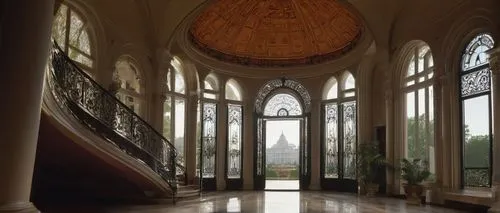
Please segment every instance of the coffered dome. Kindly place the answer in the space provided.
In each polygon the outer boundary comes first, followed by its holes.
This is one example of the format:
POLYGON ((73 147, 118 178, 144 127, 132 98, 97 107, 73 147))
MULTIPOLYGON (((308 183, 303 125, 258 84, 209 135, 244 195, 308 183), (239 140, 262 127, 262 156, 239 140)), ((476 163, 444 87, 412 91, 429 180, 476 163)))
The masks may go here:
POLYGON ((335 59, 349 51, 359 39, 362 31, 362 25, 360 19, 342 3, 334 0, 214 0, 195 20, 189 31, 188 35, 195 47, 207 55, 222 61, 246 65, 264 67, 280 67, 300 65, 316 64, 335 59))

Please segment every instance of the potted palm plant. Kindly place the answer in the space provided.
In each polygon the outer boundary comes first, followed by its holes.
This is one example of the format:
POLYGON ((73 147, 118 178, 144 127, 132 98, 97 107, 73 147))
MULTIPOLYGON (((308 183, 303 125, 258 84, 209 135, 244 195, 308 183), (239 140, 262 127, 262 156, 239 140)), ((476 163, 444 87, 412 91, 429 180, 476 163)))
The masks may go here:
POLYGON ((365 192, 367 196, 374 196, 379 190, 379 185, 376 181, 377 177, 381 167, 388 166, 385 157, 381 155, 378 147, 378 142, 374 141, 376 142, 360 144, 358 148, 357 165, 358 183, 363 187, 365 192))
POLYGON ((424 189, 422 182, 428 179, 431 174, 424 161, 420 159, 414 159, 412 160, 404 159, 400 162, 402 163, 401 168, 401 178, 407 182, 403 185, 406 196, 407 203, 414 204, 421 204, 421 196, 424 189))

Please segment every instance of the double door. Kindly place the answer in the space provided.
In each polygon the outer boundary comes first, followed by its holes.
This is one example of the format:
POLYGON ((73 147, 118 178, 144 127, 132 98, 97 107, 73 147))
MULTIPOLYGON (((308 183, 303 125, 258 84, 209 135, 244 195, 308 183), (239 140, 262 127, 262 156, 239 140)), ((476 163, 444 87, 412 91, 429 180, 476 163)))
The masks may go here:
POLYGON ((339 103, 335 102, 325 103, 322 106, 322 121, 321 162, 321 185, 323 189, 345 192, 357 192, 356 156, 357 140, 357 130, 356 101, 339 103))

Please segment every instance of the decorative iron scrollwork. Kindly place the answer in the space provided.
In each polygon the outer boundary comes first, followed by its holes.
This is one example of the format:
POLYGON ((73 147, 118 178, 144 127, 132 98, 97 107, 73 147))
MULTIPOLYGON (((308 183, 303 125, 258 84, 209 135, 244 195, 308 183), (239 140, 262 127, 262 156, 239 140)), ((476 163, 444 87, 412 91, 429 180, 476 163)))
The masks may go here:
POLYGON ((324 174, 325 178, 338 178, 338 167, 339 169, 338 163, 339 159, 338 142, 339 141, 338 134, 338 109, 337 103, 332 103, 324 106, 325 108, 325 120, 326 118, 325 125, 325 147, 324 151, 325 153, 324 174))
POLYGON ((216 135, 217 113, 216 115, 217 109, 217 104, 213 103, 203 103, 203 115, 202 146, 202 163, 203 161, 202 170, 202 178, 215 178, 216 158, 216 135))
POLYGON ((356 179, 356 159, 355 161, 356 153, 356 144, 357 140, 356 139, 357 126, 356 107, 356 102, 347 102, 342 104, 343 114, 343 161, 344 165, 343 175, 344 179, 356 179))
POLYGON ((489 92, 490 90, 491 85, 490 78, 490 71, 488 67, 485 68, 468 74, 461 75, 461 93, 462 97, 466 97, 472 95, 478 94, 484 92, 489 92))
POLYGON ((311 99, 309 94, 307 90, 303 85, 298 82, 294 80, 284 79, 276 79, 268 82, 262 87, 260 88, 255 104, 255 110, 258 114, 262 114, 264 111, 263 105, 265 100, 272 91, 279 88, 287 88, 292 90, 296 92, 302 98, 304 105, 303 113, 310 112, 311 106, 311 99))
POLYGON ((176 167, 181 166, 176 160, 177 152, 174 146, 151 126, 120 101, 113 95, 103 88, 82 70, 70 59, 65 54, 54 41, 48 68, 48 75, 47 79, 50 90, 54 98, 64 110, 73 114, 76 118, 80 120, 97 134, 102 136, 112 143, 118 145, 124 152, 146 164, 169 184, 174 195, 177 191, 176 174, 176 167))
POLYGON ((228 170, 227 174, 228 178, 241 178, 241 156, 242 128, 242 106, 238 105, 229 104, 228 107, 228 161, 227 159, 228 165, 228 170))

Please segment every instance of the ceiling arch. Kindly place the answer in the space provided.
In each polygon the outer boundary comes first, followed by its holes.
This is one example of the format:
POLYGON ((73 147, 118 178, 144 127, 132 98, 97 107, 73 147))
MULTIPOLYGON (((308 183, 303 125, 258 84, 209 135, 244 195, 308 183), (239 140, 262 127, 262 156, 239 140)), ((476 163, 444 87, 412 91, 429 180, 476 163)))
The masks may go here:
POLYGON ((361 21, 348 6, 338 1, 326 0, 275 0, 271 1, 251 0, 218 0, 210 4, 197 16, 189 30, 188 35, 193 45, 206 54, 219 60, 239 64, 254 66, 267 67, 316 64, 335 59, 343 55, 355 46, 361 35, 363 27, 361 21))

